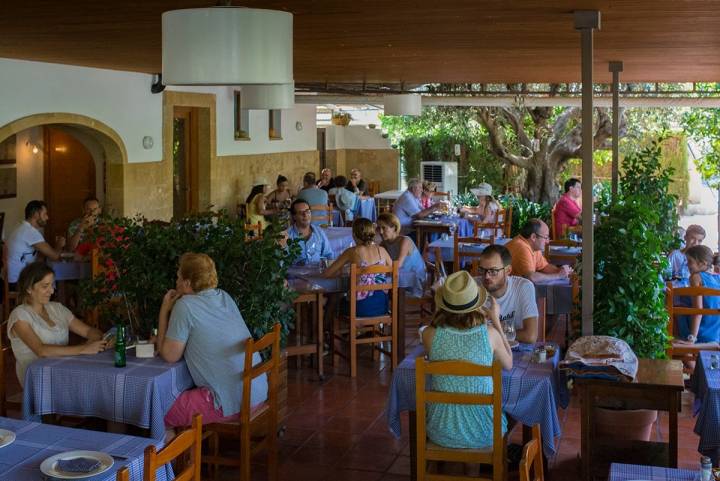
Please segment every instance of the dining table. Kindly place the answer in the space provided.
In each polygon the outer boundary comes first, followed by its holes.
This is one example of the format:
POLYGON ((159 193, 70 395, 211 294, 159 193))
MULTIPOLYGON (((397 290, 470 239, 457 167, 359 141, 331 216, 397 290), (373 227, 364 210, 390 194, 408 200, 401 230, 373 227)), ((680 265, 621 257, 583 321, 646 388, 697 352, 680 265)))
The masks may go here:
POLYGON ((114 350, 108 350, 94 355, 40 358, 30 363, 25 376, 22 411, 24 420, 39 421, 42 415, 50 414, 95 417, 118 423, 135 425, 150 430, 151 437, 157 440, 165 438, 164 416, 181 393, 195 386, 184 359, 174 363, 167 363, 159 357, 147 358, 138 358, 128 350, 126 367, 120 368, 114 367, 114 350))
MULTIPOLYGON (((561 428, 558 415, 558 407, 567 408, 570 398, 564 373, 557 368, 561 355, 560 348, 555 344, 555 353, 544 362, 535 362, 533 354, 536 345, 520 343, 513 351, 513 366, 511 370, 502 370, 502 404, 504 413, 526 426, 540 425, 543 442, 543 452, 549 459, 556 453, 555 439, 561 435, 561 428)), ((396 438, 402 435, 401 413, 407 411, 410 415, 409 429, 410 433, 411 479, 415 479, 416 457, 416 426, 415 421, 416 389, 415 364, 417 359, 425 355, 424 347, 420 345, 415 347, 403 360, 394 371, 389 391, 385 414, 389 430, 396 438)))
POLYGON ((691 470, 630 464, 616 463, 611 463, 608 481, 695 481, 699 473, 691 470))
POLYGON ((711 356, 720 354, 716 351, 701 351, 697 358, 694 372, 691 381, 691 389, 695 395, 694 415, 698 416, 693 430, 699 437, 698 452, 708 456, 713 460, 713 466, 718 466, 720 450, 720 370, 711 363, 711 356))
MULTIPOLYGON (((454 238, 451 236, 437 238, 429 244, 429 261, 434 262, 438 247, 444 262, 454 262, 454 238)), ((571 257, 575 258, 582 253, 582 247, 550 246, 549 258, 549 262, 556 265, 571 264, 571 257)), ((461 252, 476 253, 482 252, 486 248, 488 244, 461 244, 460 247, 461 252)), ((513 239, 504 237, 494 238, 494 244, 505 245, 513 239)))
MULTIPOLYGON (((319 264, 292 265, 288 270, 287 276, 288 286, 300 294, 309 293, 320 293, 324 295, 348 293, 350 283, 349 270, 345 269, 342 274, 336 277, 326 278, 322 276, 322 268, 319 264)), ((414 290, 418 282, 415 272, 400 270, 398 277, 398 305, 403 307, 408 291, 414 290)), ((398 359, 404 357, 405 345, 405 329, 398 329, 398 359)), ((405 309, 400 308, 398 314, 398 326, 405 326, 405 309)))
POLYGON ((416 232, 418 248, 422 253, 427 242, 431 242, 444 234, 452 235, 456 233, 461 237, 471 237, 473 234, 473 223, 467 218, 456 215, 433 214, 425 218, 414 220, 412 225, 416 232))
MULTIPOLYGON (((16 439, 0 449, 0 481, 54 481, 61 478, 46 476, 39 468, 45 459, 65 452, 78 450, 102 452, 110 456, 113 461, 112 466, 102 473, 82 478, 85 481, 116 481, 116 471, 123 467, 127 467, 130 473, 130 481, 143 481, 144 461, 144 449, 154 443, 159 450, 163 445, 162 441, 127 435, 78 429, 22 420, 0 417, 0 428, 14 433, 16 439)), ((174 479, 172 467, 168 463, 157 469, 156 474, 157 481, 169 481, 174 479)))
POLYGON ((329 241, 331 250, 332 250, 334 258, 339 257, 346 249, 355 245, 352 233, 352 227, 322 227, 323 230, 329 241))

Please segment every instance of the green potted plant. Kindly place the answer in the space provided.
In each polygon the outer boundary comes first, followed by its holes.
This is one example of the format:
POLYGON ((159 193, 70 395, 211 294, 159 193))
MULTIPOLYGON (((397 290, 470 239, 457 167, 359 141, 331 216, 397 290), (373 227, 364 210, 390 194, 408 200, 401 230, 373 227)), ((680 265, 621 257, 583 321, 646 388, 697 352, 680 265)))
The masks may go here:
POLYGON ((334 125, 347 126, 353 118, 351 114, 346 112, 333 112, 331 118, 331 123, 334 125))
MULTIPOLYGON (((620 182, 620 193, 614 202, 608 202, 600 213, 602 221, 595 228, 595 263, 594 334, 611 336, 625 340, 639 358, 664 358, 670 337, 667 331, 668 318, 664 304, 664 286, 661 274, 667 267, 666 253, 676 245, 675 227, 677 223, 676 203, 678 198, 669 192, 672 170, 662 168, 660 146, 656 143, 626 157, 620 182)), ((649 439, 651 427, 657 415, 656 411, 635 411, 599 410, 595 417, 599 432, 610 434, 614 437, 624 436, 631 439, 649 439), (621 434, 622 429, 631 427, 642 432, 621 434)))

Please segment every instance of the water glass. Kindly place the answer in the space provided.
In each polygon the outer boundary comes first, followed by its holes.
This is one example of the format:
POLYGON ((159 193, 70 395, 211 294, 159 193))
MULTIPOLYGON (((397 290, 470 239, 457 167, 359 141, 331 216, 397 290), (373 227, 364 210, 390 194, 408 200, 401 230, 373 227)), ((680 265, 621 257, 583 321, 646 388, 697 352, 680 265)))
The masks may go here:
POLYGON ((516 331, 513 323, 511 322, 504 322, 503 325, 503 330, 505 335, 508 342, 512 342, 515 340, 516 336, 516 331))
POLYGON ((720 368, 720 357, 716 354, 711 354, 710 359, 710 368, 711 370, 715 370, 720 368))

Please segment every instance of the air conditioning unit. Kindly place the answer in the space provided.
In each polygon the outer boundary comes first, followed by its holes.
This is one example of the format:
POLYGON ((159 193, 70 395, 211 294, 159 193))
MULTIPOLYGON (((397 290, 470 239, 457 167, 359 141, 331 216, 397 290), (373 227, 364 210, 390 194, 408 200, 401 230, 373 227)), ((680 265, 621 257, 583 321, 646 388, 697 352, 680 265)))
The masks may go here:
POLYGON ((457 162, 427 161, 421 163, 421 177, 423 181, 429 181, 434 182, 437 186, 437 190, 441 192, 452 192, 455 196, 458 192, 458 166, 457 162))

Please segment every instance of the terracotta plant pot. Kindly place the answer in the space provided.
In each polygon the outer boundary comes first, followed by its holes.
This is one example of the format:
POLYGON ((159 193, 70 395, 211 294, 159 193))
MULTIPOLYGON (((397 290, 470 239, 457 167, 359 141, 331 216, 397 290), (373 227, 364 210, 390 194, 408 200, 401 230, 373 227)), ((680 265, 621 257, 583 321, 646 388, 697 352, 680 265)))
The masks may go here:
POLYGON ((595 433, 598 438, 610 438, 620 440, 634 440, 649 441, 651 436, 652 427, 657 418, 657 410, 622 410, 599 408, 595 408, 594 415, 595 429, 595 433))

